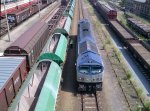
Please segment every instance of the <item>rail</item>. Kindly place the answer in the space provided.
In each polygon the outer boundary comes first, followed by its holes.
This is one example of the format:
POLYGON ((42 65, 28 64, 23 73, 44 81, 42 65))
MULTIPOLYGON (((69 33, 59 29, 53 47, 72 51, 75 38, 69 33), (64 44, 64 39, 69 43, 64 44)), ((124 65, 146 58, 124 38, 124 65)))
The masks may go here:
POLYGON ((83 5, 82 0, 78 0, 78 4, 79 8, 78 7, 79 11, 78 10, 79 14, 79 20, 84 19, 82 18, 86 18, 84 16, 83 5))

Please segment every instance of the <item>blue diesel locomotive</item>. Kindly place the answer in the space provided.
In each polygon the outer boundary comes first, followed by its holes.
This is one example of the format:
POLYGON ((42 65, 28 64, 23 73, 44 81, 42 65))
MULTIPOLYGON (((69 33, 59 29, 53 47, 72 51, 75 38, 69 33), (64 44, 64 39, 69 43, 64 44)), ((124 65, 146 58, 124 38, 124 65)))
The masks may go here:
POLYGON ((98 90, 101 90, 102 88, 102 79, 104 67, 102 61, 102 60, 97 48, 96 43, 93 37, 91 30, 89 21, 87 19, 83 19, 79 21, 78 25, 78 29, 77 46, 77 60, 76 67, 77 77, 78 87, 78 91, 98 90))

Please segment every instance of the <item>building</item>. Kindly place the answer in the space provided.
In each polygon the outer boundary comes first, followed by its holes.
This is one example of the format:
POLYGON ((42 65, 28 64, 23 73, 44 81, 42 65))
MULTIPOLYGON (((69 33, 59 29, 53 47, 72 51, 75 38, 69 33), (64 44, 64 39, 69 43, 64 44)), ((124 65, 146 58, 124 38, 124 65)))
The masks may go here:
POLYGON ((150 0, 127 0, 125 5, 126 9, 127 10, 135 14, 146 18, 150 20, 150 0))

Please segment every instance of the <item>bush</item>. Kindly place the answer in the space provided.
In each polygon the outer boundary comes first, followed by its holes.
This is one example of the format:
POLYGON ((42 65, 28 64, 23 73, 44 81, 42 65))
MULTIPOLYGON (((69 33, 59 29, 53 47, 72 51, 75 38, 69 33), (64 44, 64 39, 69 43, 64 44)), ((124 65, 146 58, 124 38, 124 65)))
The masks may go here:
POLYGON ((144 110, 142 111, 150 111, 150 101, 148 102, 146 102, 144 106, 144 110))
POLYGON ((128 70, 127 71, 127 79, 130 80, 132 76, 131 72, 128 70))
POLYGON ((143 90, 139 88, 137 88, 137 91, 136 89, 138 97, 142 97, 141 96, 143 92, 143 90))

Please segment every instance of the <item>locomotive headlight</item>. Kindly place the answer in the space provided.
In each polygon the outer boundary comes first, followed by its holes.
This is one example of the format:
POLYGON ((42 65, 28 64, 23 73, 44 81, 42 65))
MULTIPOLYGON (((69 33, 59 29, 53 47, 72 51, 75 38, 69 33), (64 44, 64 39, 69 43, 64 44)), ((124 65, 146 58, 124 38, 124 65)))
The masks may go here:
POLYGON ((83 81, 85 79, 82 77, 78 77, 80 78, 78 79, 83 81))

